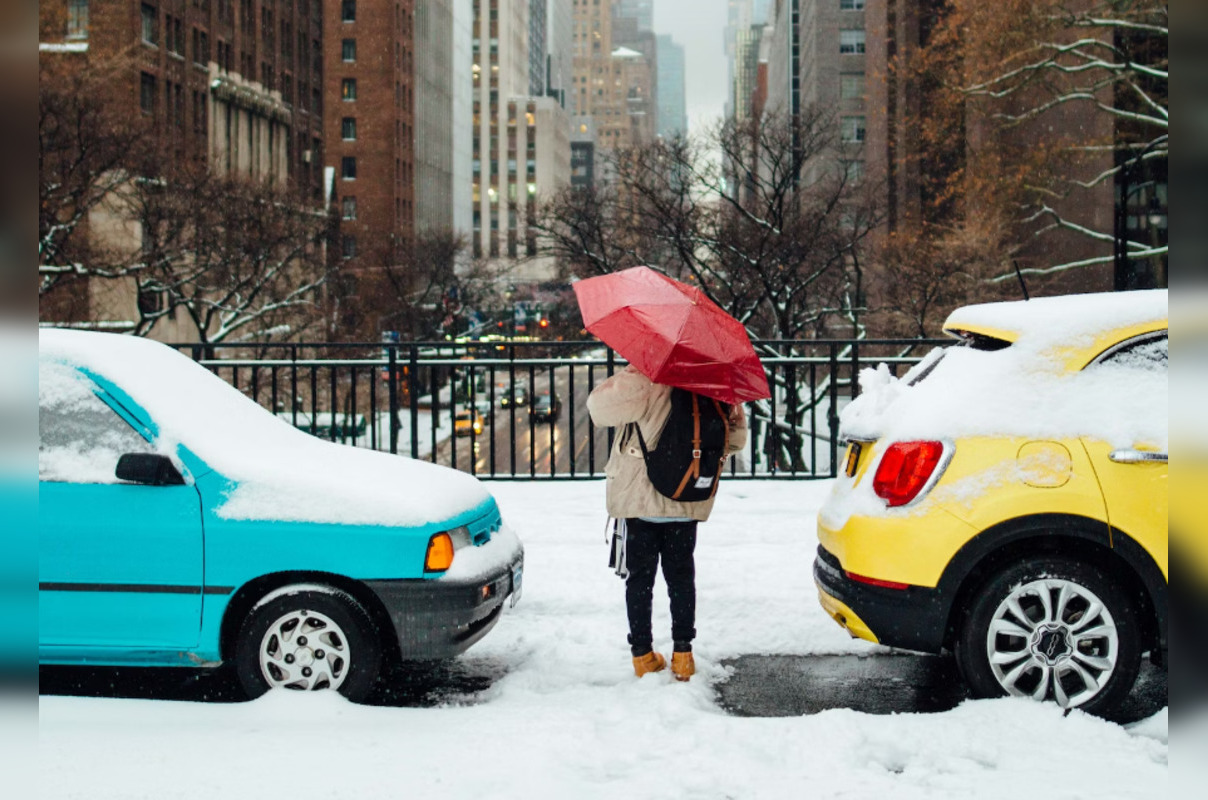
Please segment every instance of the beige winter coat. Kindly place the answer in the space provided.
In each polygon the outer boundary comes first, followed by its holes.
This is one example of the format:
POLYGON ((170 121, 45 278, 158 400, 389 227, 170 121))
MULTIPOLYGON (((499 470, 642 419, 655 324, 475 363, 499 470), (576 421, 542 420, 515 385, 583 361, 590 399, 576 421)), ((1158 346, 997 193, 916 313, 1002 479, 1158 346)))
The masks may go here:
MULTIPOLYGON (((704 521, 708 519, 715 498, 692 503, 675 501, 659 493, 648 480, 641 449, 635 436, 621 451, 622 432, 618 429, 606 468, 606 503, 608 516, 616 518, 647 517, 681 517, 704 521)), ((632 422, 637 422, 648 448, 655 448, 669 414, 671 387, 654 383, 630 365, 597 386, 587 398, 587 408, 594 423, 600 427, 621 427, 632 422)), ((742 451, 747 439, 746 420, 740 404, 731 409, 727 455, 742 451)))

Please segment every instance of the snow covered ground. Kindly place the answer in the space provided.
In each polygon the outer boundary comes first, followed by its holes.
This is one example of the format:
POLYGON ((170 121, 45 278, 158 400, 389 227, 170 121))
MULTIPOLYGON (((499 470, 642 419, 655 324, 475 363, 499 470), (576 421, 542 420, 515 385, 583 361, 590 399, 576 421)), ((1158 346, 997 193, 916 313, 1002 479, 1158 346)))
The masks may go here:
MULTIPOLYGON (((635 680, 629 664, 622 583, 606 566, 603 483, 488 483, 527 548, 523 598, 482 642, 461 658, 503 665, 507 673, 484 692, 437 708, 358 707, 333 694, 272 693, 252 703, 220 704, 46 696, 39 701, 38 777, 40 796, 50 798, 597 798, 1000 798, 1142 798, 1167 796, 1168 712, 1128 727, 1022 700, 970 701, 942 714, 876 716, 839 709, 805 717, 760 719, 729 717, 718 708, 711 684, 726 679, 720 659, 749 653, 864 654, 876 648, 850 639, 819 609, 809 570, 816 545, 812 522, 829 483, 731 482, 723 486, 713 517, 699 532, 697 678, 679 685, 665 673, 635 680)), ((656 648, 669 652, 669 620, 662 583, 656 589, 656 648)))

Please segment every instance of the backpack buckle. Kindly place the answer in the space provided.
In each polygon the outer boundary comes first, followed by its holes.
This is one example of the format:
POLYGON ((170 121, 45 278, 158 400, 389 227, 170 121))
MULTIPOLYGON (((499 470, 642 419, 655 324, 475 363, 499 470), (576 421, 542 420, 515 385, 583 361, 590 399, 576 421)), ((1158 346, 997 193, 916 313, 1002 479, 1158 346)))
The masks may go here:
POLYGON ((694 449, 692 452, 693 459, 698 460, 700 459, 702 452, 700 449, 694 449))

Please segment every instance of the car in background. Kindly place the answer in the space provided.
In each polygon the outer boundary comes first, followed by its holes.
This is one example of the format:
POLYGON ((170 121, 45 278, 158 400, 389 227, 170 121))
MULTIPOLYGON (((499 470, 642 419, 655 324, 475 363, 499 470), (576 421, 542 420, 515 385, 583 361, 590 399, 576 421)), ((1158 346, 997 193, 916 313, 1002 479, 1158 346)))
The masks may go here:
POLYGON ((296 413, 290 412, 279 412, 278 416, 288 421, 298 429, 322 439, 344 443, 349 443, 365 439, 368 434, 368 420, 365 414, 333 414, 329 412, 321 412, 314 414, 300 411, 296 413))
POLYGON ((501 408, 518 407, 523 407, 529 404, 529 396, 527 388, 523 384, 515 383, 508 387, 504 388, 499 397, 499 404, 501 408))
POLYGON ((929 653, 953 650, 964 679, 976 697, 1023 696, 1107 714, 1131 692, 1144 653, 1164 667, 1167 653, 1168 527, 1167 475, 1168 294, 1163 290, 1037 299, 966 307, 953 312, 943 327, 960 344, 934 351, 899 381, 884 368, 861 376, 862 394, 842 411, 841 434, 848 441, 843 471, 818 516, 819 546, 813 572, 823 609, 854 636, 885 645, 929 653))
POLYGON ((559 418, 562 408, 560 397, 552 390, 537 395, 530 407, 530 415, 536 420, 549 422, 559 418))
POLYGON ((229 664, 250 697, 278 687, 300 690, 335 689, 353 700, 364 699, 389 663, 455 657, 485 636, 522 591, 523 547, 481 482, 463 473, 417 460, 320 441, 263 409, 205 368, 164 345, 137 337, 50 329, 39 333, 39 662, 48 665, 218 668, 229 664))
POLYGON ((482 435, 485 425, 485 419, 482 413, 476 408, 460 410, 456 412, 454 424, 455 434, 459 436, 482 435))

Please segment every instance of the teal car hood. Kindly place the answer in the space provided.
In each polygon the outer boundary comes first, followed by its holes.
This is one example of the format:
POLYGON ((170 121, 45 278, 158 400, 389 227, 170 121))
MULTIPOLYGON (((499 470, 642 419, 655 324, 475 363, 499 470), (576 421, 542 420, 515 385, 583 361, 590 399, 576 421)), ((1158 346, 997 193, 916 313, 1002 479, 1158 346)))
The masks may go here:
POLYGON ((221 487, 220 496, 210 501, 212 514, 227 519, 418 527, 457 517, 492 500, 482 483, 466 473, 404 457, 324 441, 294 428, 191 359, 159 343, 131 336, 45 329, 39 335, 40 357, 75 366, 87 374, 135 419, 160 452, 176 454, 182 464, 196 479, 213 472, 222 479, 205 481, 221 487))

